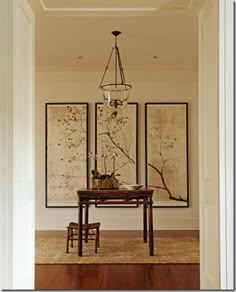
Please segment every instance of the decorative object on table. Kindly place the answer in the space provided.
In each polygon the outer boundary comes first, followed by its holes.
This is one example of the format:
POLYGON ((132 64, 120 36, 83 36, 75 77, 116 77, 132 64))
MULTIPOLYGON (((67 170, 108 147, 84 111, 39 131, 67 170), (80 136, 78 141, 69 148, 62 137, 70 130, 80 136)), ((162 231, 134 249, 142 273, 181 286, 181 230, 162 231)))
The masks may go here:
POLYGON ((127 105, 130 93, 132 86, 125 81, 125 77, 118 46, 117 45, 117 37, 122 33, 119 31, 113 31, 111 35, 115 36, 115 44, 110 54, 107 65, 106 65, 99 88, 102 90, 104 101, 104 105, 110 108, 114 114, 120 110, 124 109, 127 105), (112 59, 112 54, 114 57, 114 66, 115 70, 114 75, 114 80, 104 83, 104 79, 112 59))
POLYGON ((87 166, 88 160, 87 146, 88 136, 88 103, 47 103, 46 106, 46 207, 78 207, 76 192, 78 189, 88 187, 88 170, 87 166))
POLYGON ((189 207, 188 180, 188 103, 145 103, 145 118, 146 150, 146 185, 149 187, 154 189, 153 200, 153 207, 189 207))
POLYGON ((121 111, 116 114, 111 113, 107 107, 100 103, 96 103, 95 110, 95 154, 107 153, 110 155, 114 155, 114 159, 109 159, 105 165, 102 159, 95 160, 95 169, 99 170, 101 174, 106 172, 105 166, 110 174, 113 172, 120 174, 119 179, 120 183, 124 182, 127 184, 131 184, 138 183, 138 128, 137 124, 138 110, 138 103, 129 103, 125 111, 121 111), (115 164, 115 170, 114 167, 114 162, 115 164))
POLYGON ((141 184, 132 184, 128 185, 124 184, 123 186, 122 184, 122 187, 127 189, 130 190, 137 190, 143 187, 143 185, 141 184))
POLYGON ((95 189, 118 189, 119 187, 119 180, 115 177, 118 176, 120 175, 113 172, 109 175, 110 174, 105 174, 101 175, 97 170, 93 170, 91 171, 92 175, 92 188, 95 189))
MULTIPOLYGON (((93 223, 83 224, 82 226, 83 240, 87 241, 86 240, 86 232, 87 234, 87 240, 94 240, 95 242, 95 253, 97 253, 99 247, 100 229, 99 231, 100 226, 100 222, 97 222, 93 223)), ((66 252, 68 255, 69 251, 69 245, 71 242, 71 248, 73 248, 73 242, 77 240, 78 240, 78 223, 72 222, 71 221, 67 227, 67 231, 66 248, 66 252)))

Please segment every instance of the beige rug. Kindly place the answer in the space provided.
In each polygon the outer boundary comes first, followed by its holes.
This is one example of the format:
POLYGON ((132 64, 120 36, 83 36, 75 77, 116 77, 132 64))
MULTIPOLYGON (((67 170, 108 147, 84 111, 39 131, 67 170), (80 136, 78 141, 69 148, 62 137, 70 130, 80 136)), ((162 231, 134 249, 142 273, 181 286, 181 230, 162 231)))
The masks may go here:
POLYGON ((160 263, 199 263, 199 242, 194 238, 187 237, 173 238, 161 237, 154 240, 154 256, 149 256, 149 248, 148 243, 143 243, 142 238, 101 238, 98 254, 94 254, 94 241, 90 241, 87 243, 83 243, 83 257, 77 257, 77 242, 74 243, 74 248, 70 248, 70 253, 66 255, 66 242, 65 238, 41 238, 36 240, 36 255, 35 264, 84 264, 99 263, 103 264, 108 263, 147 263, 151 264, 160 263))

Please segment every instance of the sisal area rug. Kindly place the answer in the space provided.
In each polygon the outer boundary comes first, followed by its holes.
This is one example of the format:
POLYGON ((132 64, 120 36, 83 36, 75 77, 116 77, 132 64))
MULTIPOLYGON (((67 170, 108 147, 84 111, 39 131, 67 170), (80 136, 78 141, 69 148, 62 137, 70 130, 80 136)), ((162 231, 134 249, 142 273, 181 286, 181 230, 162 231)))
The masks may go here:
POLYGON ((100 247, 97 254, 94 253, 94 241, 90 241, 87 243, 83 243, 83 257, 77 257, 77 242, 74 242, 74 247, 70 249, 70 253, 66 254, 66 238, 41 238, 36 240, 36 253, 35 264, 108 264, 127 263, 134 264, 153 264, 162 263, 166 264, 173 263, 199 263, 199 243, 197 239, 189 237, 169 238, 165 237, 155 238, 154 243, 154 256, 149 256, 149 248, 148 243, 143 243, 143 238, 100 238, 100 247))

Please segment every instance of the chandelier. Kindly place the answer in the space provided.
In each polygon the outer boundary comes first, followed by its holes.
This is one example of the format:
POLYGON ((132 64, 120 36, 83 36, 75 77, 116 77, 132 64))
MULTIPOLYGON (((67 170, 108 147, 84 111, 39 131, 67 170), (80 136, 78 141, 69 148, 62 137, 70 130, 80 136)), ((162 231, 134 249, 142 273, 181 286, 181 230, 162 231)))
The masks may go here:
POLYGON ((125 108, 128 102, 129 97, 132 87, 131 85, 126 83, 120 55, 119 49, 117 45, 117 37, 122 33, 119 31, 112 31, 112 33, 115 37, 115 45, 112 49, 109 57, 108 62, 105 68, 99 88, 101 88, 103 94, 104 102, 104 106, 114 109, 117 113, 117 110, 125 108), (114 82, 104 83, 103 82, 111 61, 113 53, 114 53, 114 82))

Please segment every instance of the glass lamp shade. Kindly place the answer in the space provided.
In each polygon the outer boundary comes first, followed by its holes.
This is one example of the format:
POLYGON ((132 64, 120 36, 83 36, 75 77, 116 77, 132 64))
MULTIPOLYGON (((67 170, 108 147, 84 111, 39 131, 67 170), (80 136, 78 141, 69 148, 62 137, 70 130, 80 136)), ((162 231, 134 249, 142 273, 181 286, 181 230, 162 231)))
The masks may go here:
POLYGON ((107 108, 112 108, 116 110, 123 109, 127 106, 130 93, 132 87, 128 84, 106 84, 99 87, 102 89, 104 101, 104 106, 109 107, 107 108))

